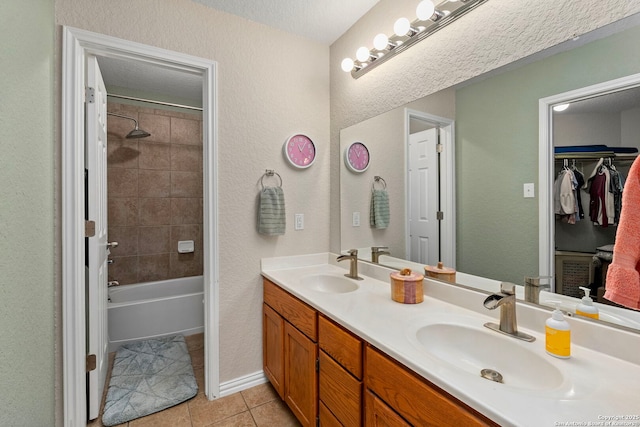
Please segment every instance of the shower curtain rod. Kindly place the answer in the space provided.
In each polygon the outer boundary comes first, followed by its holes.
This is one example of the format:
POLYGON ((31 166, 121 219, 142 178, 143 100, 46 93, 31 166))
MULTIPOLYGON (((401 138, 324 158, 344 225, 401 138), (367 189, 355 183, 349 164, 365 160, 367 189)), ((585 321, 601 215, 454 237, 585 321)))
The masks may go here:
POLYGON ((108 97, 112 97, 116 98, 129 100, 149 103, 168 106, 181 108, 199 111, 203 111, 204 108, 191 106, 180 104, 166 102, 147 99, 121 95, 113 94, 107 94, 108 97))

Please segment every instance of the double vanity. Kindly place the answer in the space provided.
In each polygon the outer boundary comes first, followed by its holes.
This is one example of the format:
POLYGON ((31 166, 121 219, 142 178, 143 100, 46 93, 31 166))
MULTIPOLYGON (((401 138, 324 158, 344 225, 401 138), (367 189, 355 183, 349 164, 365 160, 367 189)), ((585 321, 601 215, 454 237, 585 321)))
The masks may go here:
POLYGON ((341 426, 480 425, 520 426, 586 425, 640 425, 640 334, 579 318, 569 318, 572 329, 571 359, 559 359, 545 353, 544 325, 551 311, 517 302, 517 329, 535 339, 532 343, 485 327, 485 323, 500 323, 500 310, 485 308, 487 293, 430 279, 424 279, 424 301, 419 304, 400 304, 391 299, 389 274, 395 270, 364 262, 357 262, 359 281, 349 277, 349 265, 339 261, 334 253, 262 259, 262 272, 264 283, 263 330, 264 371, 278 393, 303 425, 341 426))

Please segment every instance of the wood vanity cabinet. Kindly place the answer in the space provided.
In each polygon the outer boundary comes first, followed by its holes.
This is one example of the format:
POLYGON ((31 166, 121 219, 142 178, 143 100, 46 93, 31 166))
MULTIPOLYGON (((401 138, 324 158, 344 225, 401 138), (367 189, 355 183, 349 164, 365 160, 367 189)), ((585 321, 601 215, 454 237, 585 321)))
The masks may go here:
POLYGON ((427 426, 498 426, 496 424, 479 413, 390 358, 371 346, 367 346, 365 352, 365 383, 368 389, 368 393, 372 393, 376 396, 367 396, 366 411, 367 426, 402 426, 406 425, 427 426), (394 418, 388 411, 396 412, 398 416, 394 418), (402 418, 409 424, 401 424, 402 418))
POLYGON ((269 281, 264 279, 263 329, 263 365, 265 374, 279 394, 303 426, 308 427, 315 426, 318 413, 318 381, 316 366, 318 356, 317 339, 317 314, 315 310, 269 281))
POLYGON ((358 427, 362 425, 362 351, 363 345, 362 340, 322 315, 318 315, 318 321, 320 354, 319 355, 319 396, 321 407, 329 412, 320 411, 319 417, 321 426, 327 426, 340 425, 346 427, 358 427))

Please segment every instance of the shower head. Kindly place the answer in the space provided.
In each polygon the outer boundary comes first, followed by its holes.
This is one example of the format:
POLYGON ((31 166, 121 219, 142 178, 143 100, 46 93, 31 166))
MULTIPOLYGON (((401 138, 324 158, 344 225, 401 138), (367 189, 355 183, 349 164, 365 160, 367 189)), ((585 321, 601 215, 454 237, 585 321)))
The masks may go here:
POLYGON ((133 121, 136 127, 128 133, 125 138, 128 139, 134 139, 143 138, 151 136, 151 134, 141 129, 139 129, 137 120, 133 118, 123 115, 108 112, 107 114, 113 116, 128 119, 133 121))

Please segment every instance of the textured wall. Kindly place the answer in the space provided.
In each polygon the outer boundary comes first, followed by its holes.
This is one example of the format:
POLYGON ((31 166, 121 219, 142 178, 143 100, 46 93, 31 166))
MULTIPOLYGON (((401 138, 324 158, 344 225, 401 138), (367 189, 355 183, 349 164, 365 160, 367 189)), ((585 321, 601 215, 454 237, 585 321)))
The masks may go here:
POLYGON ((328 251, 329 244, 329 139, 329 47, 224 13, 213 10, 188 0, 140 0, 134 1, 56 0, 56 24, 72 26, 218 61, 218 130, 219 176, 220 340, 221 382, 262 370, 261 329, 262 287, 260 277, 260 258, 265 257, 328 251), (266 169, 274 169, 282 176, 287 210, 287 229, 285 236, 265 237, 256 233, 256 204, 260 178, 266 169), (302 171, 293 170, 282 156, 282 145, 287 137, 298 132, 305 132, 316 142, 318 157, 314 166, 302 171), (305 230, 293 231, 293 213, 305 213, 305 230))
MULTIPOLYGON (((408 102, 469 79, 579 35, 640 11, 640 1, 614 0, 604 2, 597 0, 539 0, 533 8, 530 2, 507 0, 490 0, 459 20, 403 53, 356 80, 339 68, 343 57, 353 57, 358 46, 371 46, 374 35, 380 32, 391 33, 394 20, 403 15, 413 16, 416 2, 408 0, 383 0, 331 46, 331 180, 336 183, 339 178, 339 130, 408 102)), ((331 193, 331 211, 332 225, 339 222, 339 195, 331 193)), ((339 249, 340 233, 338 227, 331 227, 331 250, 339 249)))
POLYGON ((54 48, 53 3, 49 0, 10 0, 0 2, 0 63, 3 69, 0 84, 0 144, 2 148, 0 161, 0 304, 0 425, 33 426, 51 425, 54 418, 54 285, 54 207, 53 80, 54 48))

